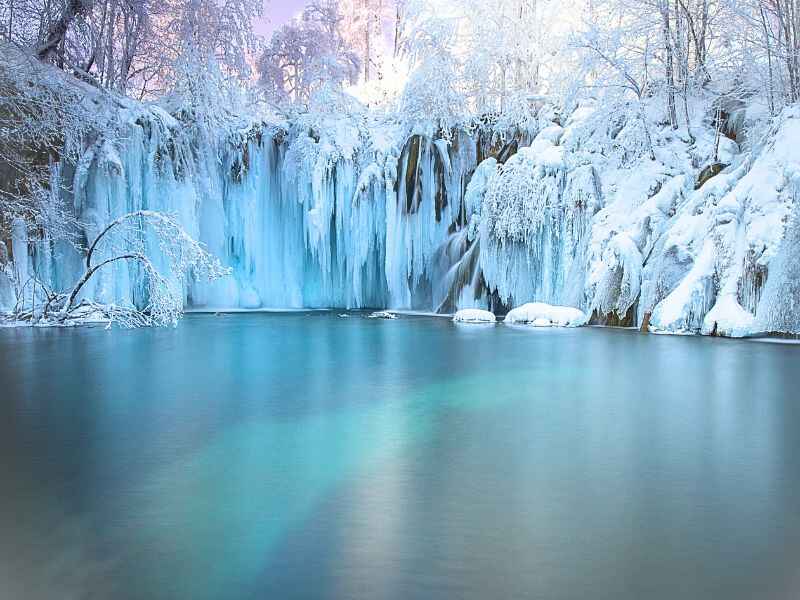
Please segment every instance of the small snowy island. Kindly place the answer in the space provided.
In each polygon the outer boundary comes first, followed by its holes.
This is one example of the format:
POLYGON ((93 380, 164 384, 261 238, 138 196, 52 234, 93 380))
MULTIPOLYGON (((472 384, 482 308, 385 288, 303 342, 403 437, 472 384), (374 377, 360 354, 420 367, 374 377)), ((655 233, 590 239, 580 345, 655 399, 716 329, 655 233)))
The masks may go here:
POLYGON ((544 303, 527 303, 510 311, 505 318, 505 323, 513 324, 530 325, 537 327, 578 327, 586 324, 588 319, 585 313, 578 309, 570 307, 556 306, 544 303))
POLYGON ((457 312, 453 318, 453 321, 457 323, 480 324, 494 324, 496 321, 496 316, 490 311, 479 309, 462 309, 457 312))
POLYGON ((384 310, 385 311, 377 311, 372 313, 367 316, 367 318, 372 319, 383 319, 392 320, 397 319, 397 315, 393 312, 384 310))
MULTIPOLYGON (((535 327, 579 327, 588 323, 588 317, 584 312, 576 308, 564 306, 556 306, 545 303, 535 302, 525 304, 511 310, 504 319, 504 323, 515 325, 529 325, 535 327)), ((453 322, 457 323, 478 324, 493 324, 497 322, 497 318, 491 311, 472 308, 459 310, 453 317, 453 322)))

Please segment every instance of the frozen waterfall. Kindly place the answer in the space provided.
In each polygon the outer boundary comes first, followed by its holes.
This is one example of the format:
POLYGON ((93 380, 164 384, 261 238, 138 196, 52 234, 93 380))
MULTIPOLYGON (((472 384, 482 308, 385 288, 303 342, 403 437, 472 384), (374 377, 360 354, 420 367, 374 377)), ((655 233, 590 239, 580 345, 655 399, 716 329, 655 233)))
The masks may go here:
MULTIPOLYGON (((716 176, 694 188, 695 176, 715 155, 713 131, 698 131, 692 145, 666 132, 657 150, 658 159, 615 160, 613 152, 598 148, 589 110, 583 107, 562 125, 544 118, 537 131, 500 136, 472 128, 437 137, 391 130, 377 132, 355 119, 333 118, 322 132, 310 127, 251 125, 219 139, 206 131, 190 130, 162 110, 149 108, 127 117, 124 137, 94 140, 77 164, 55 169, 82 225, 75 233, 79 246, 93 238, 104 224, 124 213, 144 209, 174 214, 186 230, 231 268, 232 276, 210 284, 191 279, 185 290, 186 307, 207 309, 310 308, 320 307, 409 309, 453 313, 458 309, 479 308, 502 312, 530 301, 572 306, 590 315, 592 322, 638 326, 647 321, 654 330, 742 335, 761 330, 796 331, 796 307, 784 307, 783 293, 792 286, 790 253, 797 245, 796 175, 800 159, 792 142, 800 128, 800 114, 790 109, 775 123, 769 141, 744 151, 725 138, 717 153, 726 161, 716 176)), ((35 273, 55 289, 67 288, 81 272, 81 254, 64 240, 27 242, 22 232, 1 247, 6 265, 13 254, 16 279, 35 273)), ((102 303, 141 305, 146 288, 136 265, 118 262, 94 278, 82 293, 102 303)), ((12 297, 8 268, 0 277, 0 303, 8 305, 12 297)))

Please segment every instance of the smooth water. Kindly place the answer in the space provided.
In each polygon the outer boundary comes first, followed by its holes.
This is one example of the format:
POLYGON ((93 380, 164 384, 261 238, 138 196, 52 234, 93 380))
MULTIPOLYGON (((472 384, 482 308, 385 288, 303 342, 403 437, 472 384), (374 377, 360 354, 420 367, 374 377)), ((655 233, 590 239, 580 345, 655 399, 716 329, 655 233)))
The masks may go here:
POLYGON ((800 347, 765 343, 642 335, 620 330, 531 330, 502 326, 457 326, 444 319, 410 318, 386 321, 319 313, 188 316, 176 330, 0 330, 0 598, 189 598, 474 599, 797 600, 800 588, 800 347))

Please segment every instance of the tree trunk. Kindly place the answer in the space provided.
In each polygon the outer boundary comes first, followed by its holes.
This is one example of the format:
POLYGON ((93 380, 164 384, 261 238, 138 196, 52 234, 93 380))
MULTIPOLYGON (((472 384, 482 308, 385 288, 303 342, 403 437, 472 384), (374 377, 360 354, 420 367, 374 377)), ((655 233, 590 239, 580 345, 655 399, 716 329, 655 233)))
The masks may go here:
POLYGON ((703 0, 702 3, 701 22, 700 35, 695 48, 696 56, 699 63, 703 65, 705 70, 706 54, 706 38, 708 26, 708 0, 703 0))
POLYGON ((669 121, 672 129, 678 129, 675 95, 675 89, 673 55, 674 54, 671 36, 669 3, 668 0, 661 0, 659 5, 662 18, 662 30, 665 54, 665 74, 667 90, 667 104, 669 121))
POLYGON ((675 0, 675 46, 679 68, 678 70, 681 83, 684 117, 685 117, 687 133, 690 141, 693 145, 695 139, 691 129, 691 125, 688 98, 689 90, 689 60, 690 42, 688 18, 682 17, 679 8, 679 0, 675 0), (686 33, 684 37, 684 30, 686 33))
POLYGON ((760 6, 759 9, 761 22, 764 35, 765 46, 767 52, 768 74, 768 101, 771 116, 774 116, 775 112, 774 91, 774 82, 772 58, 772 53, 769 28, 763 6, 760 6))
POLYGON ((114 54, 114 41, 116 29, 117 13, 117 9, 116 5, 112 5, 110 14, 104 51, 106 58, 105 65, 106 71, 103 77, 104 83, 106 87, 112 87, 114 82, 115 75, 114 54))
POLYGON ((147 262, 147 258, 140 254, 124 254, 106 260, 93 267, 88 268, 80 279, 73 288, 60 314, 59 318, 63 321, 73 309, 78 295, 84 286, 98 270, 107 265, 122 260, 134 260, 143 262, 147 262))
POLYGON ((645 113, 643 100, 640 95, 638 99, 639 111, 638 110, 639 116, 644 131, 649 153, 649 157, 652 162, 656 160, 653 144, 646 118, 646 113, 645 113))
POLYGON ((7 40, 10 41, 12 40, 12 36, 14 16, 14 2, 15 1, 11 0, 9 8, 9 13, 7 35, 7 40))
POLYGON ((365 78, 365 83, 368 83, 370 79, 370 60, 371 56, 370 41, 370 17, 368 12, 365 19, 365 27, 364 31, 365 35, 364 76, 365 78))
POLYGON ((40 60, 45 61, 49 59, 59 48, 63 48, 67 32, 70 26, 76 18, 89 12, 92 8, 93 0, 68 0, 67 4, 61 16, 49 30, 45 41, 37 50, 37 55, 40 60))
POLYGON ((400 43, 401 21, 402 17, 400 0, 396 0, 396 9, 395 22, 394 41, 393 56, 396 60, 399 54, 400 43))

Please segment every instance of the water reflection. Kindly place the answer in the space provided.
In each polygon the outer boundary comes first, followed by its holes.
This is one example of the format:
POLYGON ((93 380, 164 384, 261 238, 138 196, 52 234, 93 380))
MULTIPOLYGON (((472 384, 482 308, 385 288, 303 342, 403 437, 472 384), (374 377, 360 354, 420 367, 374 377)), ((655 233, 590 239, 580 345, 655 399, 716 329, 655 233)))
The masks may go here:
POLYGON ((548 331, 502 327, 461 327, 433 319, 370 320, 314 314, 189 317, 178 329, 157 331, 0 331, 0 479, 5 493, 0 503, 0 591, 3 597, 65 597, 174 598, 265 597, 274 598, 710 598, 779 600, 797 597, 800 546, 800 412, 796 400, 799 348, 719 340, 643 336, 610 330, 548 331))

